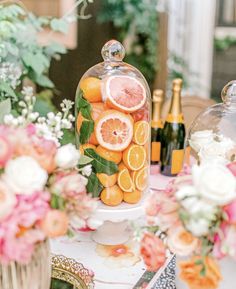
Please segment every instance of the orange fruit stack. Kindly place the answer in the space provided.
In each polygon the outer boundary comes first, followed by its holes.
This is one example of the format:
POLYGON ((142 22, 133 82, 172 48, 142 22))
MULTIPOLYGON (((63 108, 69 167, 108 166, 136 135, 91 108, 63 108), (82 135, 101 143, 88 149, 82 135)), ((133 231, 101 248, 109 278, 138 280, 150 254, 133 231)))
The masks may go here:
MULTIPOLYGON (((82 90, 84 98, 91 104, 91 116, 94 121, 94 130, 87 144, 82 145, 80 149, 82 154, 86 148, 93 148, 97 154, 108 161, 111 161, 118 165, 118 172, 112 175, 101 173, 97 174, 98 179, 104 188, 101 193, 101 201, 108 206, 117 206, 123 201, 132 204, 138 203, 142 197, 143 192, 147 189, 148 184, 149 140, 150 132, 148 103, 146 97, 146 92, 142 83, 133 77, 124 75, 106 77, 104 81, 94 77, 87 77, 80 82, 80 89, 82 90), (106 100, 103 103, 102 99, 106 100)), ((77 117, 77 131, 79 133, 83 118, 80 112, 77 117)))

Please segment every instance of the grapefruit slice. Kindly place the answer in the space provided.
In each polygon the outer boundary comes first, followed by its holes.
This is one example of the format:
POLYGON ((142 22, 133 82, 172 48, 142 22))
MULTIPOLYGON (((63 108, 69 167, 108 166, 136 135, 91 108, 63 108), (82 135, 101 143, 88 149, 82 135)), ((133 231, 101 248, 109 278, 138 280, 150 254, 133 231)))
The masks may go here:
POLYGON ((99 118, 95 122, 95 131, 96 137, 100 145, 105 148, 109 150, 116 151, 122 151, 128 147, 132 139, 133 135, 133 120, 130 116, 115 110, 107 110, 101 114, 99 118))
POLYGON ((124 75, 119 75, 115 76, 111 76, 105 79, 103 85, 102 93, 105 100, 108 105, 112 108, 118 109, 123 112, 130 113, 134 112, 138 110, 145 104, 146 100, 146 91, 143 85, 140 81, 133 77, 124 75))

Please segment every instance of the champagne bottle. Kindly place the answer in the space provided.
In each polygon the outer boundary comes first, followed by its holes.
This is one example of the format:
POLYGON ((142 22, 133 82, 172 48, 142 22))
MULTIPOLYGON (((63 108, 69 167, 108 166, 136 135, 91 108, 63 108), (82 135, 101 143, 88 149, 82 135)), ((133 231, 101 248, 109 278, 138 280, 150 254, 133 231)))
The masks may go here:
POLYGON ((161 174, 169 176, 176 176, 181 170, 183 165, 184 153, 185 128, 181 105, 181 99, 182 79, 174 79, 172 87, 172 96, 170 109, 163 128, 161 140, 162 147, 161 154, 161 174))
POLYGON ((151 164, 158 164, 160 160, 161 146, 161 134, 163 127, 163 122, 161 118, 161 105, 163 101, 163 90, 155 89, 153 95, 153 113, 151 125, 151 164))

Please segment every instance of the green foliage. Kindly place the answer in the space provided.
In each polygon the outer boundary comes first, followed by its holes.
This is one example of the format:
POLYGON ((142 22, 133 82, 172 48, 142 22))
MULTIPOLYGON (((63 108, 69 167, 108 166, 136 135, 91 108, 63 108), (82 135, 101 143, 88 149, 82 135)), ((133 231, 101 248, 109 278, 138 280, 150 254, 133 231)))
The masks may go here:
POLYGON ((227 36, 223 38, 215 38, 214 41, 214 46, 216 50, 217 51, 224 51, 228 49, 230 48, 228 47, 235 46, 236 44, 236 37, 227 36))
POLYGON ((102 22, 112 22, 117 29, 118 27, 118 40, 124 43, 126 50, 126 61, 138 68, 145 76, 150 84, 153 82, 158 64, 157 59, 158 26, 158 13, 156 8, 157 4, 157 0, 123 0, 119 1, 115 0, 102 0, 102 7, 97 19, 102 22))
POLYGON ((86 187, 87 188, 87 192, 92 194, 92 197, 96 198, 100 196, 100 194, 103 189, 103 187, 96 175, 96 174, 92 172, 88 179, 88 183, 86 187))
MULTIPOLYGON (((12 106, 14 109, 21 94, 15 92, 20 90, 22 85, 22 81, 27 78, 42 88, 48 88, 52 89, 54 86, 53 82, 48 77, 49 69, 52 58, 58 59, 60 54, 66 53, 66 49, 59 44, 52 43, 43 46, 39 44, 37 38, 38 32, 42 31, 45 27, 49 27, 54 31, 67 32, 68 23, 63 19, 56 19, 49 17, 37 17, 17 4, 2 4, 0 7, 0 101, 11 97, 12 106)), ((46 99, 42 99, 38 101, 38 106, 42 104, 46 99)), ((52 107, 51 102, 49 107, 52 107)))
POLYGON ((100 156, 92 149, 88 148, 89 149, 85 149, 84 154, 90 158, 94 159, 93 160, 91 163, 96 173, 104 173, 108 175, 112 175, 118 172, 118 167, 114 162, 108 161, 100 156))
POLYGON ((73 289, 73 285, 62 280, 57 279, 53 278, 52 279, 50 289, 73 289))

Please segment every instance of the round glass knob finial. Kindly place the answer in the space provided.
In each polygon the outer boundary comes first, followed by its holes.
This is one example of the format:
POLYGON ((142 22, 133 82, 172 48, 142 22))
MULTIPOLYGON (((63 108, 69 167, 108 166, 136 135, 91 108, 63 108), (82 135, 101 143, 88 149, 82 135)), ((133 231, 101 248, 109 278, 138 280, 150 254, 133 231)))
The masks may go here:
POLYGON ((231 81, 227 84, 226 84, 222 90, 221 95, 222 100, 226 105, 235 104, 236 104, 236 80, 232 80, 234 81, 231 81))
POLYGON ((101 52, 103 57, 104 61, 117 62, 118 62, 122 61, 125 56, 125 50, 123 45, 119 42, 115 40, 110 40, 104 45, 101 52))

